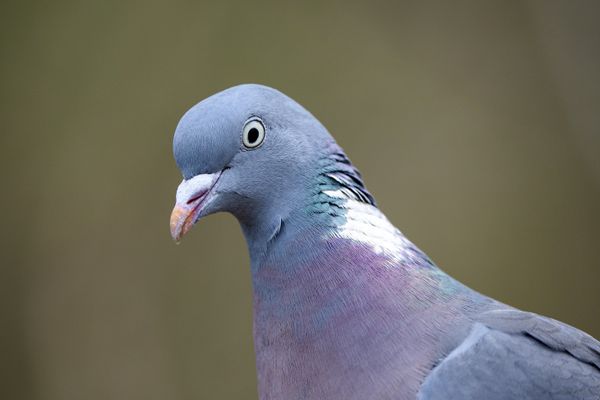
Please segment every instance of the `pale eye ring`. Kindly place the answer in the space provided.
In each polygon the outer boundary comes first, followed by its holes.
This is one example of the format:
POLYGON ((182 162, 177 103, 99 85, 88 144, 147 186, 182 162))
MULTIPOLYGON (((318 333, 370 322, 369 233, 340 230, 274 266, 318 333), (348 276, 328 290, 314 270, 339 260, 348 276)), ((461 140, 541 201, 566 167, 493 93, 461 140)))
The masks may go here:
POLYGON ((263 143, 265 136, 265 128, 261 121, 257 119, 252 119, 245 124, 243 131, 242 138, 243 144, 246 148, 251 149, 257 148, 259 146, 263 143))

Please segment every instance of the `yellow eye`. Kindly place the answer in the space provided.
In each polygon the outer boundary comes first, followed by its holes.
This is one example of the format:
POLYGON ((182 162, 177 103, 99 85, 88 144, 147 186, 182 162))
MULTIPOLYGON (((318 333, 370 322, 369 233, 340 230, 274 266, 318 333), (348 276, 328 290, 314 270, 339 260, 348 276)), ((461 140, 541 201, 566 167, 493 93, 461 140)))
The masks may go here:
POLYGON ((263 143, 265 136, 265 130, 264 126, 261 121, 257 119, 254 119, 247 122, 243 130, 242 140, 245 147, 249 149, 253 149, 259 146, 263 143))

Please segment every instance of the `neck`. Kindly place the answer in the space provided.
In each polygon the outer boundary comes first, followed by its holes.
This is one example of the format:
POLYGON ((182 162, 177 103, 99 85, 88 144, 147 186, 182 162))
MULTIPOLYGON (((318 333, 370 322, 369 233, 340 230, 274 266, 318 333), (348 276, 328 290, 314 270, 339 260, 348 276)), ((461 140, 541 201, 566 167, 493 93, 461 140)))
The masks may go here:
MULTIPOLYGON (((332 153, 321 162, 308 187, 303 188, 304 197, 295 196, 291 209, 271 207, 257 219, 241 221, 251 254, 254 298, 254 340, 260 393, 270 393, 275 398, 370 398, 373 382, 384 391, 383 382, 393 381, 398 370, 417 374, 431 367, 418 349, 427 348, 438 351, 438 335, 453 329, 448 321, 439 319, 439 315, 459 315, 466 307, 462 289, 450 278, 435 267, 431 261, 396 229, 379 210, 355 169, 341 151, 332 153)), ((414 397, 418 387, 402 385, 399 397, 414 397)), ((419 382, 422 377, 416 375, 411 382, 419 382)), ((391 397, 391 393, 382 393, 381 398, 391 397)))
MULTIPOLYGON (((424 348, 434 348, 437 329, 447 328, 430 310, 461 309, 461 303, 453 304, 453 286, 444 287, 445 276, 372 206, 352 200, 345 200, 341 213, 330 219, 320 219, 297 230, 293 220, 285 223, 282 231, 259 262, 253 262, 252 275, 254 295, 254 340, 260 393, 276 393, 273 398, 334 398, 344 389, 357 384, 356 379, 366 388, 370 382, 394 379, 389 374, 406 366, 393 364, 389 354, 402 354, 401 359, 418 371, 429 367, 414 349, 421 345, 407 347, 405 343, 421 343, 424 348), (345 371, 367 365, 358 377, 345 371)), ((412 394, 417 389, 408 387, 403 389, 412 394)), ((360 394, 360 399, 369 397, 368 391, 360 394)), ((345 393, 343 398, 352 398, 353 393, 345 393)))
POLYGON ((296 191, 289 191, 277 197, 277 204, 269 204, 262 207, 251 207, 256 212, 246 218, 239 218, 248 245, 253 271, 259 268, 271 253, 276 254, 275 249, 302 242, 302 236, 308 234, 321 238, 337 237, 364 245, 371 251, 390 258, 394 263, 433 266, 432 262, 400 233, 379 210, 373 197, 366 188, 359 173, 337 144, 331 143, 326 149, 324 155, 317 160, 315 171, 304 179, 289 186, 296 191))
MULTIPOLYGON (((318 268, 324 268, 324 272, 334 274, 341 271, 327 271, 327 265, 318 264, 320 257, 329 258, 329 254, 351 249, 357 254, 375 258, 379 264, 386 268, 435 271, 440 272, 430 259, 389 222, 385 216, 376 206, 345 197, 341 190, 329 191, 326 196, 310 206, 300 208, 294 212, 283 217, 279 214, 267 223, 250 225, 242 224, 250 252, 254 282, 262 286, 268 282, 261 282, 261 271, 267 271, 269 277, 281 279, 276 285, 285 285, 287 281, 297 281, 298 277, 293 275, 306 273, 311 274, 318 268), (319 210, 323 203, 329 204, 330 209, 326 212, 319 210)), ((342 264, 346 258, 342 258, 336 262, 342 264)))
POLYGON ((374 199, 364 186, 360 174, 354 167, 338 145, 332 141, 325 146, 322 154, 310 162, 310 167, 303 169, 301 174, 295 174, 287 179, 285 191, 279 191, 275 199, 269 197, 245 208, 254 211, 249 215, 237 215, 246 238, 253 266, 259 263, 275 242, 281 238, 285 230, 287 236, 294 235, 307 229, 318 229, 324 227, 334 227, 344 219, 344 205, 347 200, 355 200, 364 204, 375 205, 374 199))
MULTIPOLYGON (((320 164, 304 194, 291 210, 272 208, 261 217, 242 224, 251 254, 254 297, 254 337, 260 393, 272 393, 275 398, 360 398, 373 397, 368 387, 374 382, 390 382, 398 371, 424 371, 431 366, 418 348, 436 349, 439 332, 453 329, 448 321, 439 319, 440 315, 459 315, 465 308, 464 289, 442 272, 392 225, 376 206, 373 198, 365 188, 359 175, 341 151, 332 153, 320 164), (347 373, 357 367, 360 374, 347 373), (390 359, 389 354, 401 355, 390 359)), ((414 397, 417 387, 402 385, 401 397, 414 397)))

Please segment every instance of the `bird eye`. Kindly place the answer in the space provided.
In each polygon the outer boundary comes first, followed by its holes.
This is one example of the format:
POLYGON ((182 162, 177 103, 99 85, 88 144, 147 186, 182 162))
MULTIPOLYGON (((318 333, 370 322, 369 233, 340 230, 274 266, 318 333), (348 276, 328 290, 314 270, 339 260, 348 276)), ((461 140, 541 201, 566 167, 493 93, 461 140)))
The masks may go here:
POLYGON ((243 144, 246 148, 252 149, 257 147, 261 145, 264 140, 265 134, 265 130, 264 126, 260 120, 255 119, 247 122, 244 127, 242 136, 243 144))

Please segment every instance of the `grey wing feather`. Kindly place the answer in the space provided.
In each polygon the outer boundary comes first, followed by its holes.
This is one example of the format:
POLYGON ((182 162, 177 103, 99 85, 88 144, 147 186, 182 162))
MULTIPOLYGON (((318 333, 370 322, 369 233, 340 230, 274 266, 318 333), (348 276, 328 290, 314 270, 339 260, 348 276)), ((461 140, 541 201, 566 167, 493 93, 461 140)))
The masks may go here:
POLYGON ((466 339, 434 368, 424 381, 419 394, 419 399, 424 400, 444 399, 448 400, 471 399, 501 400, 505 399, 600 400, 600 343, 585 333, 554 320, 529 313, 508 309, 487 312, 481 315, 466 339))
POLYGON ((532 313, 511 309, 506 310, 496 310, 487 312, 481 315, 480 321, 490 327, 507 333, 528 335, 551 349, 568 353, 580 361, 594 366, 600 370, 600 342, 583 332, 559 321, 532 313))

